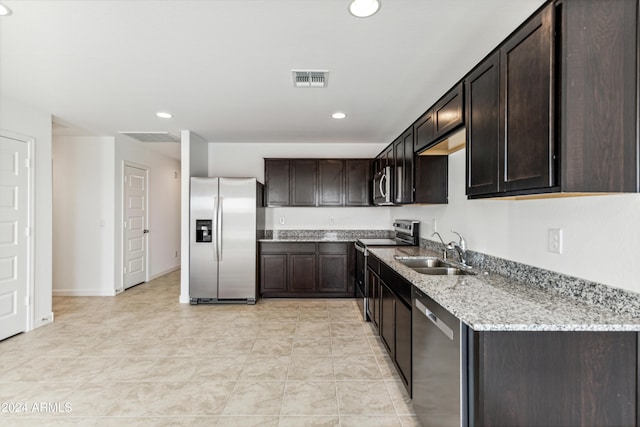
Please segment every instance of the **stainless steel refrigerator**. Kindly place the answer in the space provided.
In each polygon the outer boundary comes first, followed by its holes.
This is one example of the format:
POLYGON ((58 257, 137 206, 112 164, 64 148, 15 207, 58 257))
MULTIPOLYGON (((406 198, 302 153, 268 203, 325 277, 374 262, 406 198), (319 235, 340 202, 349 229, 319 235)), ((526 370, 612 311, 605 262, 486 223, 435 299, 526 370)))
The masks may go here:
POLYGON ((213 178, 191 178, 190 217, 189 292, 191 304, 206 303, 245 302, 251 304, 255 303, 257 295, 257 234, 264 231, 264 209, 262 209, 262 198, 263 186, 254 178, 213 178))

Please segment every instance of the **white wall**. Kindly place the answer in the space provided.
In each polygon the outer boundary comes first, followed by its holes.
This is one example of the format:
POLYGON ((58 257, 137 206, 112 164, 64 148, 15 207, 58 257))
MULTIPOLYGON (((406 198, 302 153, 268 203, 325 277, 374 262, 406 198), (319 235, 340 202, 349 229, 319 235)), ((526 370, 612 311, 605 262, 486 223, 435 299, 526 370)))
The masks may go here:
MULTIPOLYGON (((255 177, 264 184, 264 158, 373 158, 388 144, 372 143, 323 143, 303 144, 281 143, 209 143, 209 176, 240 177, 255 177)), ((391 221, 388 207, 328 208, 306 208, 287 207, 283 208, 266 208, 266 229, 391 229, 391 221), (285 225, 279 223, 280 217, 285 217, 285 225)))
POLYGON ((19 134, 35 139, 34 150, 35 183, 34 230, 35 253, 34 288, 33 301, 34 315, 29 325, 30 329, 39 327, 52 321, 52 202, 51 121, 50 114, 20 103, 5 96, 0 96, 0 129, 19 134))
POLYGON ((115 231, 114 246, 115 260, 115 278, 117 290, 123 289, 123 246, 122 242, 123 216, 122 200, 123 194, 123 171, 124 163, 128 162, 148 169, 149 173, 148 192, 149 222, 148 227, 150 231, 148 239, 149 276, 150 280, 177 269, 180 265, 181 254, 180 243, 180 232, 181 168, 180 161, 166 156, 148 148, 145 144, 124 136, 116 136, 114 169, 115 173, 115 195, 114 199, 115 231))
POLYGON ((640 219, 640 194, 630 194, 531 200, 467 200, 465 194, 465 151, 463 150, 449 156, 449 204, 442 206, 416 206, 391 208, 391 216, 414 217, 422 221, 421 236, 432 239, 432 219, 436 219, 438 230, 447 241, 457 238, 449 230, 454 229, 464 235, 470 249, 523 263, 633 291, 640 292, 640 219), (547 233, 549 228, 559 228, 563 229, 564 249, 562 254, 547 252, 547 233))
POLYGON ((57 296, 104 296, 115 295, 114 278, 114 232, 115 222, 114 201, 115 173, 114 169, 115 141, 113 137, 70 137, 54 136, 53 141, 53 294, 57 296))
POLYGON ((183 130, 181 133, 181 161, 182 185, 181 183, 182 195, 180 204, 181 214, 181 248, 182 252, 181 279, 181 290, 179 300, 182 303, 189 303, 189 257, 190 235, 189 225, 190 217, 190 177, 204 177, 208 176, 208 165, 209 161, 208 152, 208 143, 198 135, 188 130, 183 130))

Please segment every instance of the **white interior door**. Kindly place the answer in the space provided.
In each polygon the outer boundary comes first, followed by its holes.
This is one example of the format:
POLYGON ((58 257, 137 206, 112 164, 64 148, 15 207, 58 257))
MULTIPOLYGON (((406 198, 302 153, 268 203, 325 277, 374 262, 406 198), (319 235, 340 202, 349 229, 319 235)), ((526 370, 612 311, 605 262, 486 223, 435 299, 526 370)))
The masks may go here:
POLYGON ((125 289, 143 282, 147 281, 147 235, 148 231, 147 226, 147 170, 125 165, 124 170, 124 231, 124 285, 125 289))
POLYGON ((27 158, 28 150, 27 143, 0 136, 0 340, 11 336, 26 330, 28 306, 26 298, 27 294, 28 238, 27 230, 28 224, 28 177, 27 158))

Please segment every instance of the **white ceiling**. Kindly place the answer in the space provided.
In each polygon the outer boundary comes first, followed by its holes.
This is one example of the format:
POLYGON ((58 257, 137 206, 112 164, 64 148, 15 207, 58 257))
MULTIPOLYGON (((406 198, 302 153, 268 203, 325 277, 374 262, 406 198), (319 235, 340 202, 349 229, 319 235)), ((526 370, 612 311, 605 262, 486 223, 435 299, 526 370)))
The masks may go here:
POLYGON ((168 131, 178 136, 181 129, 190 129, 212 142, 390 142, 544 2, 540 0, 383 0, 381 10, 371 18, 356 19, 347 12, 348 0, 143 0, 113 1, 0 0, 12 9, 13 15, 0 18, 0 96, 7 96, 52 113, 61 125, 56 131, 75 128, 97 135, 113 135, 120 131, 168 131), (325 69, 330 71, 327 89, 295 89, 292 84, 291 69, 325 69), (163 121, 154 115, 161 110, 173 113, 175 118, 163 121), (345 120, 331 119, 331 112, 343 111, 349 115, 345 120))

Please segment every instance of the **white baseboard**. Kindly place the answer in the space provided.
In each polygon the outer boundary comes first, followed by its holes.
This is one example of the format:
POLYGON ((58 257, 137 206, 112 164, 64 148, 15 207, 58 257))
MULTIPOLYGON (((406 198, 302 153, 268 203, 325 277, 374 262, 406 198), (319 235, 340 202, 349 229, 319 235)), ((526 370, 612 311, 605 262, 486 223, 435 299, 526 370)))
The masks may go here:
POLYGON ((181 294, 179 298, 179 302, 183 304, 188 304, 190 303, 190 299, 189 295, 183 295, 181 294))
POLYGON ((54 297, 55 296, 115 296, 115 290, 93 289, 54 289, 52 293, 54 297))
POLYGON ((55 313, 51 312, 50 313, 47 317, 43 318, 35 319, 34 323, 32 328, 26 331, 26 333, 30 331, 54 322, 54 314, 55 313))
POLYGON ((149 281, 153 280, 160 277, 178 270, 180 269, 180 264, 177 265, 159 273, 150 276, 149 281))

